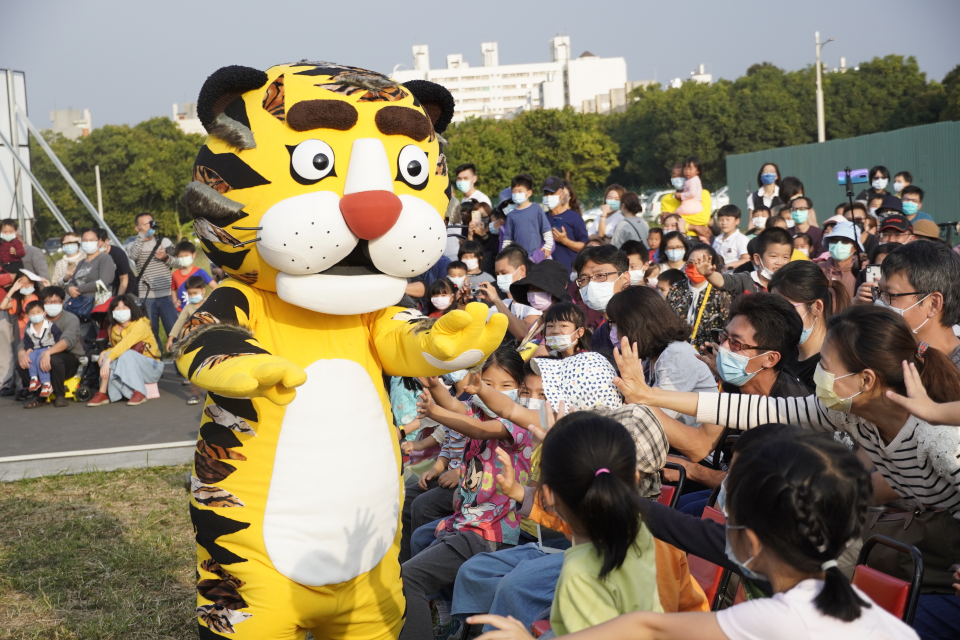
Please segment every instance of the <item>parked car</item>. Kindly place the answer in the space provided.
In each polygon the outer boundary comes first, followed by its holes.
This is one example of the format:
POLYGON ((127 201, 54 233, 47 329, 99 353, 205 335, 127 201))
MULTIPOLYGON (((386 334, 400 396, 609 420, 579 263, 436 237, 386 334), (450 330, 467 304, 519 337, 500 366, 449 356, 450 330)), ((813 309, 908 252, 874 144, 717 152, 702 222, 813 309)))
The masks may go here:
POLYGON ((61 240, 58 238, 49 238, 43 242, 43 250, 45 254, 52 255, 56 254, 61 252, 61 240))

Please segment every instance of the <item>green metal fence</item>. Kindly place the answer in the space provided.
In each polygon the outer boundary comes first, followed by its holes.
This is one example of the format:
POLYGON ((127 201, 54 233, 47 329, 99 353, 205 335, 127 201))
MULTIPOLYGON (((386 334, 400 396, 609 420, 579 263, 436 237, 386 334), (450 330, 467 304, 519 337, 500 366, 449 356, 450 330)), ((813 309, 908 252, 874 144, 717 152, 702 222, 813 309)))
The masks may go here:
MULTIPOLYGON (((884 165, 891 171, 891 182, 887 190, 892 192, 892 176, 899 171, 909 171, 913 176, 915 185, 925 190, 925 196, 922 209, 941 224, 960 220, 960 204, 957 194, 960 183, 960 122, 943 122, 852 138, 737 155, 729 155, 726 159, 727 180, 731 202, 745 210, 747 193, 758 189, 757 175, 763 163, 772 161, 778 165, 782 176, 795 176, 803 182, 806 195, 812 197, 820 222, 832 215, 835 206, 845 200, 845 188, 837 184, 837 172, 848 166, 852 169, 869 168, 875 165, 884 165)), ((855 185, 857 194, 867 185, 855 185)))

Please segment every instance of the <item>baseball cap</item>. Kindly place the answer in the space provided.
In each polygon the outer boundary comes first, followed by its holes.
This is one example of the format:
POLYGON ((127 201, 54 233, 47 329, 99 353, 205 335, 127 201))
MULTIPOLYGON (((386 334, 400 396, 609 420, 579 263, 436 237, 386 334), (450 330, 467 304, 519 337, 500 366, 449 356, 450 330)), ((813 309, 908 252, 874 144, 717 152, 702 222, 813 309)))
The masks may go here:
POLYGON ((913 228, 909 220, 901 213, 899 214, 893 214, 884 218, 880 224, 881 233, 884 229, 891 228, 904 233, 911 233, 913 228))
POLYGON ((913 224, 913 234, 918 237, 922 237, 935 240, 940 238, 940 230, 938 225, 933 221, 924 219, 917 221, 913 224))
POLYGON ((895 196, 887 195, 883 199, 880 205, 877 209, 878 213, 886 211, 894 211, 904 215, 901 199, 895 196))
POLYGON ((559 178, 555 177, 550 177, 545 180, 542 187, 542 191, 554 193, 563 187, 563 183, 559 178))

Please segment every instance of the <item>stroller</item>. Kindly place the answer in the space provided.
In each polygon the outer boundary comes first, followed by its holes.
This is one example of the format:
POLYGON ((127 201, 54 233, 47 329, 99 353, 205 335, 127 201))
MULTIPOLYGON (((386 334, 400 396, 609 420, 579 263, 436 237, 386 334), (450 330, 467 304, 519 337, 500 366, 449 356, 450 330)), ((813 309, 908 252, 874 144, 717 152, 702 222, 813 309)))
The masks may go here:
POLYGON ((83 403, 89 401, 100 385, 100 369, 97 365, 99 355, 108 348, 107 324, 106 322, 111 299, 91 309, 91 320, 97 327, 97 333, 93 339, 83 338, 85 350, 84 356, 79 358, 80 364, 75 376, 65 381, 65 397, 83 403))

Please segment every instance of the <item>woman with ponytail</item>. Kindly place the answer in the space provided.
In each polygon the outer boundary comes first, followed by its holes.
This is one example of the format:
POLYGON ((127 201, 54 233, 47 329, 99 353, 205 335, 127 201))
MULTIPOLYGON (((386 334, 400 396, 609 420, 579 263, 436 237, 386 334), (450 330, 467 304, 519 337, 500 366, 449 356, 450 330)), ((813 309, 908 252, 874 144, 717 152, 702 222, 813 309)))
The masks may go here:
POLYGON ((544 504, 553 509, 571 529, 573 546, 566 551, 551 610, 551 627, 557 636, 582 630, 632 611, 662 611, 656 584, 656 561, 653 537, 641 520, 636 448, 628 431, 619 422, 587 412, 578 412, 562 418, 548 433, 543 443, 540 471, 544 504))
POLYGON ((793 305, 804 324, 796 359, 791 359, 785 366, 805 384, 811 393, 815 392, 816 386, 813 379, 816 368, 820 361, 820 351, 827 332, 827 319, 849 307, 851 297, 840 281, 828 279, 814 263, 807 261, 795 261, 785 265, 775 272, 769 283, 769 291, 780 295, 793 305))
MULTIPOLYGON (((802 640, 817 638, 842 638, 846 640, 904 640, 918 638, 914 630, 872 602, 866 594, 852 586, 837 566, 837 557, 857 538, 866 519, 871 495, 871 480, 854 453, 828 437, 816 433, 798 437, 776 438, 757 444, 749 457, 734 464, 727 479, 724 504, 726 517, 726 555, 749 579, 769 582, 775 594, 770 598, 757 598, 714 613, 685 613, 675 614, 631 613, 570 636, 571 640, 802 640)), ((528 640, 528 633, 512 619, 479 616, 469 622, 489 622, 501 630, 482 636, 481 640, 528 640)))

